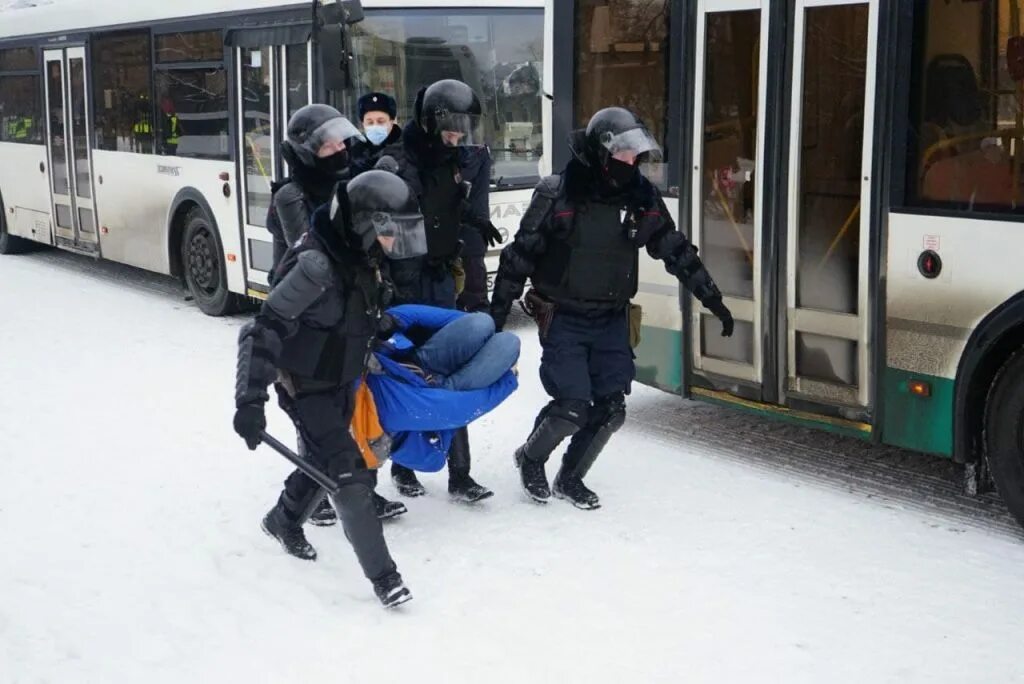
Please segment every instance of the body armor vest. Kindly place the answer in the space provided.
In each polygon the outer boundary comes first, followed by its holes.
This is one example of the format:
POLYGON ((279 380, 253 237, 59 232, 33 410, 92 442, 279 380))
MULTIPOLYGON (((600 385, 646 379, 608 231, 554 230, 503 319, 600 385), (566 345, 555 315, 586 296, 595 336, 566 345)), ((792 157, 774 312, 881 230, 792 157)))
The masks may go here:
MULTIPOLYGON (((307 379, 337 385, 347 384, 361 376, 366 367, 372 348, 382 307, 384 286, 378 282, 376 272, 364 264, 348 263, 334 266, 335 288, 302 317, 298 334, 285 340, 278 367, 299 379, 307 379)), ((287 254, 279 268, 279 279, 294 265, 301 250, 319 247, 314 240, 305 239, 287 254)))
POLYGON ((422 172, 423 194, 420 198, 421 210, 424 215, 428 249, 428 258, 445 259, 454 256, 458 249, 458 243, 461 225, 463 191, 458 166, 453 162, 446 162, 433 169, 422 172))
POLYGON ((562 197, 554 203, 547 249, 538 262, 531 279, 535 288, 550 300, 576 308, 597 309, 616 309, 625 306, 636 293, 638 285, 638 248, 629 238, 623 224, 620 205, 591 200, 574 202, 562 197))

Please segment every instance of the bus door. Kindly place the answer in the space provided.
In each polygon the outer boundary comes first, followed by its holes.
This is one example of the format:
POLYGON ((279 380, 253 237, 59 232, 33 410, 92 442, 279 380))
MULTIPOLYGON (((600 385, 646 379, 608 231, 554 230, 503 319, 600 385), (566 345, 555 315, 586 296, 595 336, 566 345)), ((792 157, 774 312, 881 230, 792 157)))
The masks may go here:
POLYGON ((90 151, 91 147, 91 131, 89 95, 86 82, 85 50, 83 46, 44 51, 46 87, 47 139, 53 218, 56 241, 59 246, 93 254, 99 254, 96 213, 93 188, 90 151))
POLYGON ((718 322, 696 302, 691 311, 691 359, 697 395, 709 389, 749 399, 857 419, 866 415, 870 400, 871 366, 868 258, 869 202, 874 69, 874 5, 840 0, 795 0, 794 15, 783 30, 773 24, 782 9, 761 0, 702 0, 698 11, 692 194, 694 241, 737 321, 734 336, 722 339, 718 322), (792 71, 785 75, 782 66, 787 45, 792 46, 792 71))
POLYGON ((311 102, 311 67, 309 42, 282 45, 267 45, 252 47, 236 47, 239 148, 240 169, 239 178, 239 192, 242 198, 248 268, 248 288, 264 293, 267 289, 267 275, 272 263, 272 241, 266 225, 273 181, 287 177, 289 170, 280 153, 280 142, 284 137, 288 120, 295 111, 311 102))

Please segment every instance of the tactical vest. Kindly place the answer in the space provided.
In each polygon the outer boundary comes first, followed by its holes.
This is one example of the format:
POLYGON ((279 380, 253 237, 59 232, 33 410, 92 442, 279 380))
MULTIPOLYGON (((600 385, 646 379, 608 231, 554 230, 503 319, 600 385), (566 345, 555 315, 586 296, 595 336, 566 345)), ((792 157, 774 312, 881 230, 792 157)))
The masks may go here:
POLYGON ((458 165, 454 162, 448 162, 428 171, 421 170, 421 179, 423 183, 423 194, 420 199, 421 209, 424 216, 428 250, 427 258, 444 259, 454 256, 457 250, 461 225, 463 190, 458 165))
POLYGON ((531 279, 534 286, 539 292, 554 302, 587 309, 617 309, 625 306, 636 293, 638 286, 638 248, 629 238, 620 213, 624 206, 592 200, 574 202, 560 196, 554 203, 546 250, 538 261, 531 279))
MULTIPOLYGON (((354 381, 362 375, 368 363, 382 310, 386 286, 379 282, 377 272, 363 264, 356 264, 354 258, 352 263, 333 264, 336 286, 331 296, 324 297, 300 319, 300 327, 297 334, 285 340, 278 367, 300 380, 305 379, 336 385, 343 385, 354 381), (313 311, 326 327, 314 327, 305 320, 313 311)), ((317 240, 308 235, 289 251, 277 269, 277 281, 296 265, 299 253, 308 249, 322 248, 317 240)))

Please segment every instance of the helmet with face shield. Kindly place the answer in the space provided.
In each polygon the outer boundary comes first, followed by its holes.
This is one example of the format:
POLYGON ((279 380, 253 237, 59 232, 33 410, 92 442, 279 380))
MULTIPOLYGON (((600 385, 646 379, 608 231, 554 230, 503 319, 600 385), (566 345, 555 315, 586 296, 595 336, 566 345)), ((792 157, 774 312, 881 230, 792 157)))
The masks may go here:
POLYGON ((380 170, 371 170, 361 174, 344 186, 339 186, 331 207, 331 224, 344 235, 349 245, 357 251, 368 253, 376 241, 389 259, 407 259, 425 255, 428 250, 423 216, 420 211, 416 197, 409 186, 399 177, 392 173, 380 170), (347 197, 339 198, 343 192, 347 197))
POLYGON ((439 136, 444 144, 450 147, 459 147, 482 146, 486 144, 483 127, 482 107, 479 98, 470 86, 458 80, 446 79, 434 83, 425 90, 416 120, 427 133, 439 136))
POLYGON ((311 104, 301 108, 293 114, 288 123, 286 139, 281 145, 287 162, 312 168, 318 166, 321 160, 330 158, 345 150, 349 139, 363 140, 362 136, 358 129, 335 108, 325 104, 311 104))
POLYGON ((585 132, 585 150, 589 163, 595 164, 611 187, 623 187, 631 181, 639 164, 651 161, 658 161, 663 157, 661 148, 640 119, 629 110, 618 107, 610 107, 598 111, 590 119, 585 132))

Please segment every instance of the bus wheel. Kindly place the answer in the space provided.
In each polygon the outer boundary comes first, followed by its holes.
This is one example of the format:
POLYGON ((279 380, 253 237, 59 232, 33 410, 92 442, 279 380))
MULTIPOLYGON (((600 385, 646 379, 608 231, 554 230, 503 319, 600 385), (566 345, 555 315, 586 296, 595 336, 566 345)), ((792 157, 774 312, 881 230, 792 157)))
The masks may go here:
POLYGON ((186 217, 181 246, 181 251, 184 280, 189 291, 201 310, 210 316, 222 316, 233 312, 236 308, 236 297, 228 290, 227 277, 223 254, 218 233, 212 222, 203 210, 197 207, 191 210, 186 217))
POLYGON ((1024 526, 1024 390, 1024 348, 1012 355, 999 371, 990 390, 986 404, 984 443, 990 471, 997 488, 1007 507, 1020 524, 1024 526))
POLYGON ((31 245, 30 241, 8 234, 7 218, 3 203, 0 201, 0 254, 9 255, 22 253, 27 251, 31 245))

